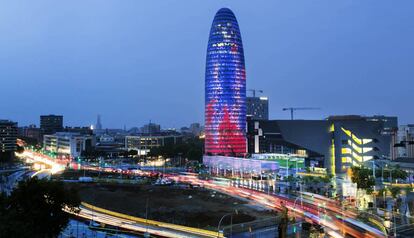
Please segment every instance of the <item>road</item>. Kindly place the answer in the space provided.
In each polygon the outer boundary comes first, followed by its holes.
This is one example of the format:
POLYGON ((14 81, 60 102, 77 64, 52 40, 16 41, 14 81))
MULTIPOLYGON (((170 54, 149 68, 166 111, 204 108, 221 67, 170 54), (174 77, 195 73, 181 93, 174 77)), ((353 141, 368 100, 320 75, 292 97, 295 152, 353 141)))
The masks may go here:
MULTIPOLYGON (((357 237, 369 238, 380 237, 386 237, 386 235, 378 229, 363 223, 355 219, 357 214, 352 211, 344 211, 339 203, 330 200, 321 196, 321 198, 315 197, 313 201, 305 200, 300 200, 287 196, 282 196, 278 194, 269 194, 265 192, 252 190, 247 188, 230 186, 230 184, 221 181, 207 180, 209 181, 199 179, 194 175, 189 175, 165 174, 164 176, 177 181, 204 187, 231 195, 237 197, 248 199, 258 204, 274 210, 280 210, 284 207, 288 208, 290 214, 299 218, 302 218, 313 223, 318 224, 324 227, 326 233, 332 237, 343 237, 347 234, 357 237)), ((49 164, 56 170, 62 170, 62 163, 58 163, 44 155, 32 154, 33 159, 42 161, 49 164)), ((126 229, 142 229, 142 227, 135 227, 128 223, 124 224, 117 220, 116 225, 126 229)), ((114 222, 113 218, 109 219, 103 216, 109 222, 114 222)), ((162 232, 155 229, 150 232, 162 232)))
POLYGON ((0 192, 5 192, 6 195, 9 196, 14 188, 17 186, 18 182, 22 180, 27 176, 29 175, 30 171, 23 169, 24 170, 19 170, 13 173, 6 177, 5 176, 5 180, 0 184, 0 192))
POLYGON ((151 225, 150 223, 141 223, 128 219, 118 217, 93 210, 83 206, 81 206, 81 211, 77 214, 73 214, 79 217, 93 221, 121 228, 127 230, 136 232, 141 234, 148 233, 156 236, 165 237, 170 237, 174 238, 183 237, 189 238, 196 237, 217 237, 216 233, 211 232, 207 234, 203 234, 197 233, 196 229, 192 229, 187 231, 183 230, 176 230, 179 228, 174 228, 175 225, 170 225, 173 227, 169 228, 169 224, 165 223, 165 226, 160 225, 158 226, 151 225))
POLYGON ((341 206, 334 201, 330 201, 326 198, 323 202, 321 198, 315 197, 313 203, 293 199, 286 196, 275 195, 240 187, 233 187, 221 181, 216 182, 213 180, 202 180, 193 175, 170 175, 169 178, 179 182, 190 183, 196 186, 200 186, 228 194, 234 196, 248 199, 271 209, 280 210, 284 207, 288 208, 290 214, 299 218, 303 218, 313 223, 322 225, 325 229, 326 233, 333 237, 344 237, 345 233, 357 237, 365 237, 369 238, 380 237, 387 237, 384 233, 373 227, 367 225, 354 219, 356 215, 353 211, 343 211, 341 206))

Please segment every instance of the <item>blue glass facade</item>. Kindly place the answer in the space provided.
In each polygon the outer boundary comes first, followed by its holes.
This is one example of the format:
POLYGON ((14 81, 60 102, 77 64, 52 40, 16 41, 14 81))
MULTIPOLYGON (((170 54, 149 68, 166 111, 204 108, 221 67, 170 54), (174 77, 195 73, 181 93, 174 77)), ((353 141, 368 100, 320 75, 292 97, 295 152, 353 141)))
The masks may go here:
POLYGON ((216 14, 213 21, 210 32, 207 53, 205 79, 205 154, 222 155, 243 156, 246 152, 246 80, 244 56, 242 41, 239 26, 234 14, 229 8, 222 8, 216 14))

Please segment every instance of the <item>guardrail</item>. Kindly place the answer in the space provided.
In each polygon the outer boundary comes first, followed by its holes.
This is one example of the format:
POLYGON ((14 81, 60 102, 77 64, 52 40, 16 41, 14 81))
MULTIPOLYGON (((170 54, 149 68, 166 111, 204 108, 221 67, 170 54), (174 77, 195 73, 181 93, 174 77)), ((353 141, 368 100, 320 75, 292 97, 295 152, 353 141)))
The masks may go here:
POLYGON ((137 217, 112 211, 98 207, 92 205, 84 202, 82 202, 81 205, 89 209, 109 215, 129 220, 139 223, 152 226, 170 229, 178 231, 186 232, 192 234, 204 237, 225 237, 221 233, 214 231, 207 230, 196 228, 179 225, 168 223, 137 217))

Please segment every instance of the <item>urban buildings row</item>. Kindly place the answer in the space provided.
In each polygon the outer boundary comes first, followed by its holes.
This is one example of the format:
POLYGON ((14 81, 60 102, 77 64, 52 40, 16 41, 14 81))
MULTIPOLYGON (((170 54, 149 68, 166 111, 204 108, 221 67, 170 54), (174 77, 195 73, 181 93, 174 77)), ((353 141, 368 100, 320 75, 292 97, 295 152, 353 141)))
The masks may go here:
POLYGON ((86 127, 63 127, 63 116, 54 115, 40 116, 40 129, 34 125, 19 128, 19 135, 28 140, 33 140, 41 145, 44 150, 55 155, 60 158, 73 158, 92 155, 105 155, 116 156, 132 150, 135 150, 139 156, 145 155, 153 148, 168 145, 182 143, 185 138, 189 138, 201 135, 203 128, 199 123, 192 123, 189 128, 182 128, 181 133, 169 129, 165 130, 161 130, 161 126, 151 122, 139 128, 133 128, 128 131, 120 129, 103 129, 100 115, 98 115, 96 126, 86 127))

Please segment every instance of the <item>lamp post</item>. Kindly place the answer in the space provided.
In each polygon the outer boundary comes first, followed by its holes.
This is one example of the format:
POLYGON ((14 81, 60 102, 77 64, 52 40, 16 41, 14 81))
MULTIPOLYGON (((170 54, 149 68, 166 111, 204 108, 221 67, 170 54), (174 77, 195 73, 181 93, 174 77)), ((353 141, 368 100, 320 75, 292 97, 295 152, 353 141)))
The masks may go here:
MULTIPOLYGON (((303 208, 303 204, 302 193, 301 196, 296 198, 294 202, 294 207, 293 205, 294 210, 293 208, 294 214, 294 219, 296 219, 296 203, 299 198, 300 198, 301 202, 301 208, 303 208)), ((301 227, 302 222, 301 221, 299 227, 301 227)))
MULTIPOLYGON (((221 223, 225 217, 230 216, 231 216, 231 230, 232 228, 232 221, 233 213, 229 213, 224 215, 223 215, 219 222, 217 229, 217 237, 220 237, 220 229, 221 223)), ((232 232, 233 231, 229 232, 232 233, 232 232)), ((233 235, 231 234, 230 234, 231 236, 233 235)))
POLYGON ((290 176, 289 175, 289 158, 287 158, 286 161, 286 177, 290 176))
POLYGON ((303 202, 302 195, 300 196, 295 199, 293 209, 294 207, 294 217, 296 213, 296 203, 299 198, 301 201, 301 207, 303 207, 303 202))
POLYGON ((374 208, 376 208, 376 199, 375 195, 376 189, 376 180, 375 165, 375 159, 376 158, 372 159, 373 175, 374 183, 374 187, 373 185, 374 189, 372 190, 374 190, 373 201, 374 208))

